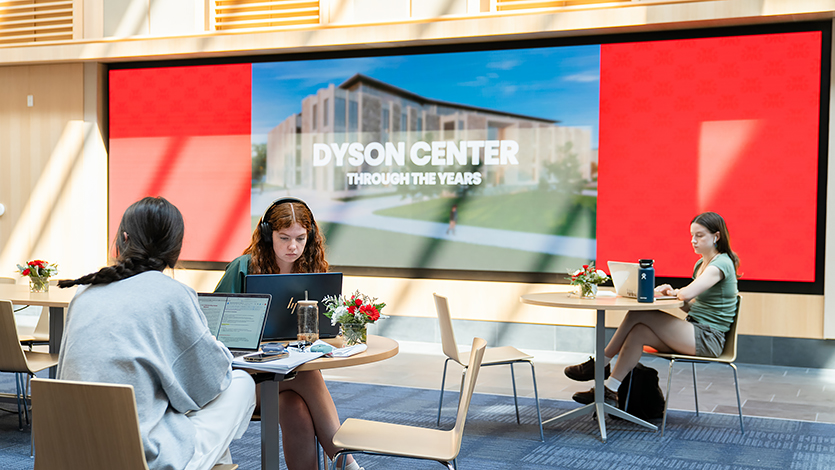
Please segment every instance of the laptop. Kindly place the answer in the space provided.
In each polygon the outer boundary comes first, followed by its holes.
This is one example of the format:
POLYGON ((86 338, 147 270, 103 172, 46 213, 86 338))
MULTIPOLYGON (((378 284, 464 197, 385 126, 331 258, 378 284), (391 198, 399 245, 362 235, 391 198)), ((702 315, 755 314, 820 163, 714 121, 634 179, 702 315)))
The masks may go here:
POLYGON ((343 273, 307 273, 305 274, 272 274, 246 275, 245 289, 247 293, 266 293, 273 297, 264 332, 263 339, 269 341, 281 341, 286 340, 295 341, 297 337, 297 319, 294 312, 297 301, 306 299, 319 301, 319 338, 333 338, 339 334, 339 325, 331 325, 331 320, 324 315, 326 308, 322 301, 327 296, 335 296, 341 294, 343 273))
POLYGON ((207 321, 211 333, 229 349, 235 357, 258 352, 271 302, 271 296, 266 294, 197 293, 200 307, 207 321))
MULTIPOLYGON (((638 298, 638 272, 639 264, 626 262, 608 261, 608 266, 615 289, 617 295, 622 297, 633 298, 638 298)), ((665 296, 655 295, 655 300, 666 300, 675 299, 675 296, 665 296)))

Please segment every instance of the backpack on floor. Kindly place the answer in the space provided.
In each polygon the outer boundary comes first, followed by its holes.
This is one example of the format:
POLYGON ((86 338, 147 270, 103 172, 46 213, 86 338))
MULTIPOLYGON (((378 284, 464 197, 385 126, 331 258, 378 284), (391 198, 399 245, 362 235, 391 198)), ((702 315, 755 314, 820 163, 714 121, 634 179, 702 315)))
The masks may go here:
POLYGON ((632 371, 628 373, 617 390, 618 396, 618 407, 634 416, 644 420, 661 418, 664 412, 665 404, 663 393, 659 385, 658 371, 639 363, 632 371), (627 395, 629 395, 628 409, 626 406, 627 395), (630 383, 634 382, 630 391, 630 383))

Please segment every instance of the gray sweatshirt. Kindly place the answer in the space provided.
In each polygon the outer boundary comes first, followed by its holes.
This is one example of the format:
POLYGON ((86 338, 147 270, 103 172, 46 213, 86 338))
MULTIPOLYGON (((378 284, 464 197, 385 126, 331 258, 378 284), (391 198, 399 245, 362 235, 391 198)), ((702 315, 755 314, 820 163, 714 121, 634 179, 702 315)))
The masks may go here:
POLYGON ((231 380, 231 354, 211 336, 194 290, 160 272, 151 271, 109 284, 79 288, 69 307, 58 367, 58 379, 126 384, 134 387, 146 460, 151 470, 179 470, 185 468, 194 453, 194 429, 185 412, 202 408, 228 386, 231 380))

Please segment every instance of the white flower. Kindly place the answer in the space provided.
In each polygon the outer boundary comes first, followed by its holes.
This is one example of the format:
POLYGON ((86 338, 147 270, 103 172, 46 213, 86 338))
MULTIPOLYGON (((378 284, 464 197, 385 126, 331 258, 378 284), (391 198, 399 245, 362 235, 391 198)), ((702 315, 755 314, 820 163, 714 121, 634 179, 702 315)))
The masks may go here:
POLYGON ((580 269, 576 270, 573 274, 572 272, 572 276, 577 276, 582 273, 583 273, 583 270, 580 269))
POLYGON ((607 276, 605 272, 601 270, 597 270, 596 273, 599 277, 604 278, 608 277, 607 276))

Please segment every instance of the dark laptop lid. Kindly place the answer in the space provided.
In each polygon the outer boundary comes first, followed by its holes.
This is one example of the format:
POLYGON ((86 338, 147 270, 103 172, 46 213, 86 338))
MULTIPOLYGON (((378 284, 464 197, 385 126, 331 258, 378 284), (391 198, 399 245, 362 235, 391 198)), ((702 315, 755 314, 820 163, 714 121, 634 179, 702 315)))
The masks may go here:
POLYGON ((307 299, 319 301, 319 333, 321 338, 332 338, 337 336, 339 332, 338 326, 331 325, 331 320, 324 315, 325 307, 322 301, 326 296, 333 296, 341 294, 343 273, 308 273, 304 274, 284 274, 250 275, 246 276, 246 293, 267 293, 273 297, 264 332, 263 339, 271 341, 278 340, 296 340, 297 330, 297 318, 292 312, 296 301, 305 300, 305 291, 307 291, 307 299))
POLYGON ((198 300, 211 332, 220 341, 231 351, 248 351, 255 352, 259 350, 271 302, 271 296, 266 294, 198 293, 198 300))

